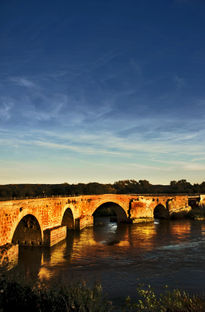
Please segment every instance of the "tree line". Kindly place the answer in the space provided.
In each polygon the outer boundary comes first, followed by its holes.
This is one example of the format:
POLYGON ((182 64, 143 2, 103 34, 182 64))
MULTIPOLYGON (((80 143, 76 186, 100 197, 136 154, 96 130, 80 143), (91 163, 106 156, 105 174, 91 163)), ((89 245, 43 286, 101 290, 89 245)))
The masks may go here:
POLYGON ((169 185, 152 185, 149 181, 145 180, 123 180, 115 182, 112 184, 104 184, 95 182, 84 184, 86 183, 71 184, 67 183, 57 184, 18 184, 0 185, 0 199, 3 200, 7 199, 30 198, 46 197, 59 196, 74 196, 83 195, 106 194, 112 193, 115 194, 205 194, 205 181, 200 184, 192 184, 184 179, 177 181, 171 181, 169 185))

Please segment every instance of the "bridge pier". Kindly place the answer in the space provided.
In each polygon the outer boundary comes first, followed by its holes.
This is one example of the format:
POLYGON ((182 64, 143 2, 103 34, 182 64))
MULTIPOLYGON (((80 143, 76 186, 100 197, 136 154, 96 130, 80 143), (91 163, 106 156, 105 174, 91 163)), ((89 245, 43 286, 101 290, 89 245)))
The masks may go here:
POLYGON ((131 222, 134 223, 149 222, 154 220, 154 216, 152 206, 152 199, 148 199, 141 196, 137 198, 132 200, 130 204, 130 212, 129 210, 130 218, 131 222))
POLYGON ((51 228, 53 229, 48 229, 44 231, 44 238, 43 245, 46 246, 51 247, 56 244, 65 239, 66 239, 67 235, 67 227, 65 226, 58 226, 60 227, 51 228))
POLYGON ((81 217, 75 220, 75 230, 81 230, 87 227, 89 227, 93 226, 94 222, 93 216, 81 216, 81 217))

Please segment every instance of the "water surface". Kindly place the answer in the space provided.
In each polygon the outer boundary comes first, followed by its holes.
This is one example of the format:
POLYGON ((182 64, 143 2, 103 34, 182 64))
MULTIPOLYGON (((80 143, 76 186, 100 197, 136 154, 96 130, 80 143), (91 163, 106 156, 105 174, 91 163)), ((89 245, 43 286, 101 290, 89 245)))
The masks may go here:
POLYGON ((96 281, 100 281, 109 298, 116 300, 120 297, 124 298, 128 295, 134 296, 136 292, 136 288, 139 283, 143 283, 150 284, 157 289, 166 284, 172 287, 178 287, 199 293, 203 293, 205 289, 205 222, 201 221, 184 220, 170 221, 161 221, 155 220, 155 223, 131 224, 118 224, 114 222, 109 222, 109 217, 101 219, 105 225, 100 224, 93 227, 85 229, 79 233, 74 233, 70 232, 68 239, 51 248, 46 249, 34 247, 21 247, 19 255, 18 264, 13 270, 26 276, 26 279, 39 280, 43 280, 49 283, 54 282, 60 283, 64 282, 68 283, 79 280, 86 280, 90 286, 96 281))

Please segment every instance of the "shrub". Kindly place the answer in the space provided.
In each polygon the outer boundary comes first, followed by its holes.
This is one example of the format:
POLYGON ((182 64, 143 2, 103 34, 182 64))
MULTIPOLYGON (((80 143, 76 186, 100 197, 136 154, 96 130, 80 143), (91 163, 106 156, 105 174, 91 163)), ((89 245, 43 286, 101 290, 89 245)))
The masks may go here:
POLYGON ((126 311, 147 312, 205 312, 205 300, 194 295, 189 295, 186 291, 181 291, 177 289, 170 291, 166 288, 165 292, 159 295, 156 294, 150 285, 146 287, 139 287, 137 290, 137 295, 138 299, 134 302, 128 297, 126 300, 126 311))
POLYGON ((14 311, 18 310, 22 312, 27 311, 32 312, 36 311, 47 312, 92 312, 106 312, 111 311, 111 304, 103 298, 101 285, 97 284, 91 289, 87 287, 85 283, 83 283, 73 286, 66 287, 64 286, 56 288, 48 288, 44 285, 38 284, 33 287, 27 285, 23 285, 15 281, 9 281, 5 279, 0 279, 0 312, 14 311))

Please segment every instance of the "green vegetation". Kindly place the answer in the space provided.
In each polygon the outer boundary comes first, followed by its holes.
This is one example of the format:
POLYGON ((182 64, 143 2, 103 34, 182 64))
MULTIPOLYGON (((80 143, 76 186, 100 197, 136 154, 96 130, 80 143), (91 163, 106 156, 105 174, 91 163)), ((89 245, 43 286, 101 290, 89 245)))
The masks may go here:
POLYGON ((0 200, 12 199, 17 198, 33 198, 40 197, 63 196, 92 195, 93 194, 107 194, 111 193, 122 194, 186 194, 201 194, 205 193, 205 181, 200 184, 192 184, 183 179, 178 181, 171 181, 169 185, 151 185, 148 181, 144 180, 126 180, 118 181, 112 184, 102 184, 94 182, 95 183, 82 184, 84 183, 74 184, 70 184, 66 183, 60 184, 20 184, 0 185, 0 200))
POLYGON ((150 286, 145 287, 141 286, 137 289, 136 296, 137 300, 131 300, 130 297, 127 298, 123 307, 112 306, 111 302, 104 298, 101 285, 97 284, 92 288, 87 287, 85 283, 82 283, 74 286, 64 287, 66 286, 48 288, 42 284, 38 284, 34 286, 23 285, 14 281, 1 278, 0 281, 0 311, 2 312, 17 311, 18 310, 22 312, 30 311, 31 312, 59 312, 107 312, 111 311, 124 312, 205 312, 205 299, 195 295, 189 295, 186 291, 174 290, 170 291, 166 286, 163 293, 158 295, 154 291, 150 286))
POLYGON ((96 285, 91 289, 87 287, 84 283, 75 286, 65 287, 66 286, 49 288, 42 284, 38 284, 33 287, 27 285, 23 285, 14 281, 9 281, 5 279, 0 279, 0 312, 20 311, 23 312, 61 312, 107 312, 111 311, 111 303, 103 298, 101 285, 96 285))
POLYGON ((189 295, 187 292, 176 289, 171 291, 166 287, 165 291, 159 295, 156 294, 150 285, 147 287, 142 287, 142 286, 137 289, 137 299, 134 303, 129 297, 126 299, 126 312, 130 311, 137 312, 205 312, 205 300, 195 295, 189 295))

